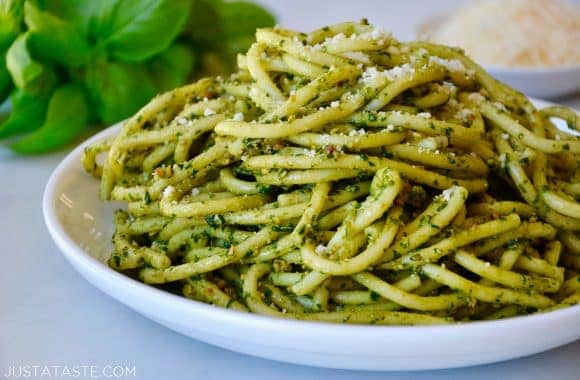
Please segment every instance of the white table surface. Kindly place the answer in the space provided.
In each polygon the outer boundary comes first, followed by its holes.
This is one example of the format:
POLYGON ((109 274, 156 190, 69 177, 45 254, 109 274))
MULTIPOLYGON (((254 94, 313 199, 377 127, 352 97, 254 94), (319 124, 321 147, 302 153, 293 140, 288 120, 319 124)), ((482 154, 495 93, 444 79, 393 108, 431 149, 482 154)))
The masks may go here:
MULTIPOLYGON (((580 341, 534 356, 502 363, 462 369, 421 372, 360 372, 318 369, 269 361, 229 352, 179 335, 141 316, 95 289, 81 278, 63 258, 47 233, 41 213, 41 199, 44 186, 51 172, 67 152, 60 152, 38 157, 16 157, 0 146, 0 261, 2 265, 0 276, 0 377, 4 376, 10 366, 39 365, 91 365, 101 368, 107 365, 135 366, 137 379, 313 379, 330 378, 340 380, 389 379, 576 379, 580 377, 580 341)), ((306 5, 324 2, 301 1, 264 1, 280 14, 281 25, 307 29, 323 24, 370 15, 371 22, 381 23, 403 38, 410 38, 419 19, 431 13, 433 2, 410 0, 403 2, 356 1, 357 8, 348 5, 346 1, 336 1, 334 8, 322 5, 313 19, 306 5), (412 8, 416 12, 410 18, 412 8)), ((560 101, 580 109, 580 95, 560 101)), ((444 1, 444 6, 454 5, 459 1, 444 1)))

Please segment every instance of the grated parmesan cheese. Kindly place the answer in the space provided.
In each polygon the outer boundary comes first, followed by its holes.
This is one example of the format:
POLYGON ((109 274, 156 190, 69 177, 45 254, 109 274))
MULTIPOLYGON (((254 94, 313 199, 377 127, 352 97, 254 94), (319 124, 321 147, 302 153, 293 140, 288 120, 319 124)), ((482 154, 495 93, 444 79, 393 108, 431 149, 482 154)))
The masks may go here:
POLYGON ((369 57, 365 54, 361 52, 344 52, 339 54, 341 56, 348 59, 358 62, 366 63, 366 64, 370 63, 370 61, 369 57))
POLYGON ((235 121, 240 122, 244 120, 244 116, 243 113, 239 112, 238 112, 234 114, 233 119, 235 121))
POLYGON ((347 39, 346 35, 343 33, 339 33, 330 38, 326 38, 325 43, 333 43, 343 41, 347 39))
POLYGON ((464 66, 460 61, 456 59, 450 60, 445 59, 435 56, 430 56, 429 59, 429 63, 433 65, 438 65, 443 67, 450 71, 455 72, 463 72, 466 70, 464 66))
POLYGON ((166 187, 163 192, 163 197, 169 197, 174 194, 175 190, 176 189, 172 186, 170 185, 166 187))
POLYGON ((377 39, 381 38, 385 36, 385 32, 382 29, 374 28, 371 33, 370 37, 373 39, 377 39))
POLYGON ((353 136, 362 136, 367 134, 367 132, 362 128, 358 130, 354 130, 350 131, 348 135, 352 137, 353 136))
POLYGON ((378 71, 376 67, 368 67, 362 74, 362 82, 367 85, 371 85, 373 83, 380 77, 382 72, 378 71))
POLYGON ((204 116, 210 116, 216 114, 216 113, 213 109, 209 108, 206 108, 204 111, 204 116))
POLYGON ((485 97, 480 94, 481 93, 475 92, 473 93, 471 93, 468 97, 469 100, 474 102, 478 103, 485 100, 485 97))
POLYGON ((392 81, 407 75, 413 74, 415 72, 415 68, 409 64, 407 63, 400 66, 396 66, 388 70, 382 71, 378 70, 376 67, 369 67, 363 72, 361 81, 366 85, 371 85, 379 80, 383 79, 387 79, 390 81, 392 81))
POLYGON ((452 188, 448 188, 450 189, 447 189, 442 192, 442 196, 444 200, 449 201, 453 193, 453 189, 452 188))
POLYGON ((315 250, 317 254, 321 254, 324 253, 327 249, 327 247, 323 245, 318 245, 315 250))
POLYGON ((470 3, 450 15, 438 25, 425 25, 421 38, 426 38, 443 44, 462 47, 477 61, 487 65, 526 67, 549 67, 566 65, 570 66, 580 64, 580 8, 564 1, 556 0, 490 0, 470 3))
POLYGON ((507 109, 504 104, 496 101, 492 104, 499 110, 505 112, 507 112, 507 109))
POLYGON ((454 115, 456 116, 454 117, 463 122, 468 122, 473 119, 475 115, 473 111, 469 109, 465 108, 464 108, 460 110, 454 115))
POLYGON ((501 168, 505 168, 506 166, 507 161, 507 157, 505 153, 504 153, 499 156, 499 161, 501 168))
POLYGON ((452 82, 444 81, 442 82, 442 86, 446 89, 450 91, 454 90, 456 87, 452 82))
POLYGON ((251 87, 249 91, 249 96, 251 97, 255 97, 259 95, 259 90, 255 87, 251 87))
POLYGON ((406 75, 414 74, 415 70, 410 64, 406 63, 402 65, 394 67, 386 72, 387 76, 388 79, 393 80, 397 79, 406 75))

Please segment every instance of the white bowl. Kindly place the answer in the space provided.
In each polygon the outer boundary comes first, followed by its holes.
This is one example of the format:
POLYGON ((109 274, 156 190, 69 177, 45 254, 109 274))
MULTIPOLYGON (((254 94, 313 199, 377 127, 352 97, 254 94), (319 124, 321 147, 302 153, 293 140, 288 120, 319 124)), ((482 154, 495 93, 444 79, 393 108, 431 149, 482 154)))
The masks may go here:
POLYGON ((545 98, 554 98, 559 97, 580 91, 580 65, 549 68, 532 68, 504 67, 488 66, 484 68, 497 79, 508 84, 522 92, 530 96, 545 98))
POLYGON ((97 288, 149 318, 171 329, 193 338, 234 351, 285 362, 332 368, 370 370, 415 370, 460 367, 496 362, 533 354, 580 339, 580 305, 552 312, 496 321, 476 322, 446 326, 431 326, 403 327, 327 324, 274 318, 219 308, 171 294, 136 281, 109 268, 105 261, 111 249, 112 219, 114 209, 122 205, 99 201, 97 197, 98 181, 83 172, 80 161, 84 147, 93 142, 118 133, 120 126, 116 125, 87 140, 68 155, 51 175, 44 194, 43 209, 46 224, 51 235, 66 258, 78 272, 97 288))
MULTIPOLYGON (((550 67, 526 67, 490 65, 483 65, 484 69, 497 79, 517 89, 526 95, 539 98, 551 99, 568 95, 580 91, 580 65, 574 63, 573 65, 550 67)), ((420 24, 417 28, 415 38, 429 41, 430 37, 445 20, 449 15, 442 14, 434 17, 430 17, 420 24)))

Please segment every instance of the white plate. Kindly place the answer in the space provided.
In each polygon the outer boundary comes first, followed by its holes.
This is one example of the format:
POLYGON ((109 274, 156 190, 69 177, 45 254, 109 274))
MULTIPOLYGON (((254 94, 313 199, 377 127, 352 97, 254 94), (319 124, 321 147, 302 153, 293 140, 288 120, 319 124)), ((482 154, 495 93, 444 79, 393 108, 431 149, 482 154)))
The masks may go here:
POLYGON ((84 147, 98 140, 117 134, 121 126, 117 125, 101 132, 72 151, 54 171, 46 187, 43 202, 43 212, 49 232, 68 261, 94 286, 154 321, 190 337, 228 349, 265 358, 294 363, 331 368, 373 370, 415 370, 460 367, 501 361, 541 352, 580 339, 580 305, 552 312, 496 321, 476 322, 447 326, 432 326, 402 327, 329 324, 279 319, 219 308, 171 294, 141 283, 111 269, 104 263, 111 249, 112 221, 113 210, 121 206, 97 199, 98 181, 83 172, 80 161, 84 147))

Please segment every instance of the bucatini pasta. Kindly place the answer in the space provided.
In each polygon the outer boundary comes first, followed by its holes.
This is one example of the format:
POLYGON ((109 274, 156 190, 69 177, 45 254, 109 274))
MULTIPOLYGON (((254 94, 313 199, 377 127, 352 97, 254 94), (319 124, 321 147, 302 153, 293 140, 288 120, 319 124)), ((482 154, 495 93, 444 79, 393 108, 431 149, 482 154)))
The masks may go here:
POLYGON ((307 34, 279 28, 258 30, 252 48, 238 59, 239 70, 228 78, 207 78, 158 96, 125 123, 117 137, 87 147, 83 160, 85 170, 101 180, 101 198, 127 202, 127 209, 117 211, 110 266, 150 284, 181 292, 185 297, 236 310, 303 320, 375 324, 435 324, 500 318, 559 308, 576 303, 579 298, 580 244, 580 139, 576 137, 577 113, 557 106, 538 111, 523 95, 496 81, 459 50, 424 42, 402 43, 363 21, 325 27, 307 34), (553 117, 566 121, 570 130, 562 132, 552 124, 553 117))

